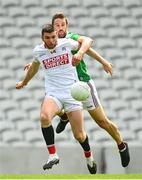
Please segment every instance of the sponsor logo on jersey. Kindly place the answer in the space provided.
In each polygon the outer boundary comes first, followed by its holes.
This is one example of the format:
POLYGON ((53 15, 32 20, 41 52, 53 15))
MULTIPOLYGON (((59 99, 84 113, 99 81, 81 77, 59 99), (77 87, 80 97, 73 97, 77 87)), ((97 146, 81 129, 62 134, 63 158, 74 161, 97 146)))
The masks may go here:
POLYGON ((69 62, 69 60, 68 53, 60 55, 59 55, 52 58, 44 59, 42 62, 45 68, 46 69, 47 69, 59 66, 66 64, 70 63, 69 62))

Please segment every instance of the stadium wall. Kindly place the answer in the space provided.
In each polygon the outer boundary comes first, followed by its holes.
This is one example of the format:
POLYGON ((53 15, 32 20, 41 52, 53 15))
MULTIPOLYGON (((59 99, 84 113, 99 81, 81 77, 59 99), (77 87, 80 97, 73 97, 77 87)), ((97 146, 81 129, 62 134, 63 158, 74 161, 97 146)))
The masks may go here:
MULTIPOLYGON (((56 166, 51 170, 45 171, 43 171, 42 166, 46 161, 48 157, 45 147, 1 147, 0 150, 0 174, 56 174, 88 174, 88 172, 82 150, 79 147, 79 145, 73 145, 69 146, 64 145, 56 147, 58 148, 58 153, 60 157, 60 164, 56 166)), ((122 168, 120 162, 120 158, 116 146, 104 145, 100 147, 100 146, 101 145, 92 147, 95 158, 97 162, 98 168, 98 173, 116 174, 135 173, 142 173, 142 158, 141 154, 142 150, 142 145, 136 144, 130 144, 131 163, 130 163, 129 167, 125 168, 122 168)))

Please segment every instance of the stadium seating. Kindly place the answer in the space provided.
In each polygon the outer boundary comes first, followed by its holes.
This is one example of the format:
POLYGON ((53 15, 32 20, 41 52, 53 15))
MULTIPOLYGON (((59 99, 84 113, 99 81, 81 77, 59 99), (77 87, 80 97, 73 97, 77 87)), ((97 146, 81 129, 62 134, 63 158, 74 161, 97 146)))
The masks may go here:
POLYGON ((138 22, 134 20, 136 19, 132 17, 123 17, 121 18, 120 19, 120 27, 127 28, 125 29, 129 28, 136 27, 138 26, 138 22))
POLYGON ((13 121, 13 123, 17 123, 18 121, 22 122, 23 120, 27 119, 26 111, 22 110, 23 109, 19 110, 18 108, 13 108, 15 109, 10 109, 7 113, 8 120, 13 121))
POLYGON ((117 27, 117 20, 116 22, 115 18, 111 17, 101 17, 99 21, 100 26, 103 28, 108 28, 117 27))
POLYGON ((15 25, 14 20, 14 18, 13 20, 11 16, 11 18, 6 16, 2 17, 1 15, 0 20, 0 27, 4 27, 2 28, 7 27, 14 26, 15 25))
POLYGON ((133 67, 133 62, 128 59, 124 58, 125 59, 119 59, 115 60, 115 67, 119 69, 119 71, 122 71, 123 73, 123 70, 128 69, 133 67))
POLYGON ((3 48, 8 48, 6 47, 10 46, 10 44, 7 40, 6 42, 6 38, 1 37, 0 40, 0 47, 3 48))
POLYGON ((116 18, 127 17, 129 16, 129 13, 126 8, 122 7, 116 7, 118 8, 113 8, 111 11, 112 16, 116 18))
POLYGON ((60 5, 59 1, 47 0, 49 1, 45 0, 42 0, 42 6, 48 8, 54 7, 58 7, 60 5))
POLYGON ((9 27, 5 28, 5 34, 6 38, 12 39, 11 38, 19 37, 23 36, 23 33, 20 28, 16 27, 9 27))
POLYGON ((133 121, 133 120, 138 118, 138 114, 136 110, 130 109, 131 110, 127 109, 122 110, 124 109, 120 110, 118 114, 119 114, 120 119, 121 119, 125 122, 129 121, 133 121))
POLYGON ((137 90, 133 89, 128 89, 121 91, 121 94, 122 98, 128 101, 130 101, 134 99, 139 99, 140 98, 140 94, 137 90))
POLYGON ((37 6, 37 8, 40 4, 40 0, 35 0, 37 1, 32 0, 28 1, 30 0, 22 0, 21 2, 21 6, 22 6, 26 8, 35 7, 37 6))
MULTIPOLYGON (((28 17, 24 16, 26 17, 20 17, 18 18, 17 16, 16 21, 17 27, 23 28, 24 27, 30 27, 34 25, 35 25, 35 21, 31 18, 33 17, 28 17)), ((17 33, 18 33, 18 32, 17 31, 17 33)))
MULTIPOLYGON (((25 64, 32 61, 33 56, 32 51, 35 45, 41 42, 40 35, 40 30, 43 24, 51 22, 51 18, 56 12, 63 11, 69 20, 69 30, 81 34, 92 37, 94 40, 93 48, 113 64, 114 70, 114 76, 112 77, 104 72, 102 65, 85 55, 88 71, 95 82, 98 93, 101 101, 109 118, 116 122, 123 135, 125 140, 142 142, 142 128, 141 124, 142 114, 142 72, 142 30, 142 4, 141 0, 86 0, 73 0, 69 1, 47 0, 0 0, 0 7, 0 82, 0 146, 5 146, 9 145, 17 146, 44 145, 44 143, 40 128, 40 107, 45 93, 44 86, 43 77, 39 72, 26 88, 19 90, 14 89, 17 81, 21 80, 25 73, 23 70, 25 64)), ((108 134, 104 131, 95 123, 91 119, 90 115, 85 110, 85 126, 91 141, 98 143, 107 142, 113 141, 108 134)), ((57 143, 75 143, 70 126, 68 125, 65 132, 61 135, 56 135, 57 143)), ((52 124, 56 127, 58 120, 58 116, 52 124)))
POLYGON ((133 120, 129 122, 129 126, 130 130, 131 130, 136 133, 140 131, 142 131, 142 125, 141 120, 137 119, 133 120))
POLYGON ((25 140, 31 143, 39 142, 43 142, 43 140, 42 135, 40 130, 36 130, 32 129, 33 130, 26 131, 24 134, 25 140))
POLYGON ((103 3, 103 5, 109 9, 112 8, 117 7, 121 7, 122 6, 121 1, 114 1, 108 0, 104 0, 103 3))
POLYGON ((6 0, 8 1, 2 0, 1 3, 2 7, 6 8, 14 6, 18 6, 19 5, 19 1, 18 0, 12 1, 14 0, 6 0))
POLYGON ((139 0, 123 0, 123 2, 124 6, 128 8, 139 7, 139 5, 141 5, 139 0))
POLYGON ((5 132, 3 131, 8 131, 14 129, 14 124, 11 122, 6 121, 2 120, 4 121, 0 121, 0 133, 5 132))
POLYGON ((109 16, 109 12, 106 8, 100 7, 95 7, 97 8, 93 8, 92 12, 92 16, 95 18, 105 17, 109 16))
POLYGON ((127 33, 124 29, 120 27, 115 27, 117 28, 109 28, 108 32, 109 30, 109 37, 116 39, 114 38, 120 38, 127 37, 127 33))
POLYGON ((117 59, 124 58, 125 54, 124 53, 121 49, 117 48, 113 48, 109 49, 106 49, 105 51, 105 55, 107 59, 113 60, 117 59))
MULTIPOLYGON (((95 38, 105 37, 106 35, 106 31, 101 28, 97 27, 96 26, 95 30, 94 27, 87 27, 87 33, 90 37, 95 38)), ((97 26, 97 24, 95 25, 97 26)), ((89 19, 89 21, 90 21, 90 20, 89 19)), ((94 21, 94 23, 95 23, 95 22, 94 21)), ((91 26, 92 26, 92 25, 91 24, 91 26)))
POLYGON ((8 12, 10 17, 14 18, 19 17, 26 16, 27 12, 27 10, 21 7, 13 7, 9 8, 9 11, 8 12))
POLYGON ((92 0, 94 1, 90 0, 86 1, 87 0, 83 0, 83 6, 86 8, 92 8, 101 6, 101 5, 100 1, 96 0, 92 0))
POLYGON ((23 134, 21 132, 13 130, 9 131, 6 131, 6 132, 2 134, 2 139, 3 137, 4 142, 11 143, 15 142, 16 141, 22 141, 23 139, 23 134))
POLYGON ((63 6, 66 8, 76 7, 80 5, 80 1, 73 0, 71 1, 63 1, 63 6))
POLYGON ((142 36, 142 32, 138 30, 140 29, 136 28, 130 28, 129 30, 129 34, 131 38, 141 38, 142 36))

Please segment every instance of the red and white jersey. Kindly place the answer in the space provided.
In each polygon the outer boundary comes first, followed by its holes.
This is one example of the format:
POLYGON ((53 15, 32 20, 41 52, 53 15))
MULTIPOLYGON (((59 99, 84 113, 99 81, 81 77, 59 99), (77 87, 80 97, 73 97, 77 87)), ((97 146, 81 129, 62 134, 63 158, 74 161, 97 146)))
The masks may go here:
POLYGON ((46 93, 53 92, 65 91, 69 92, 71 86, 74 82, 78 81, 78 77, 77 75, 76 68, 72 66, 72 55, 71 51, 74 50, 78 49, 79 44, 78 42, 71 39, 61 38, 62 39, 58 39, 58 41, 57 45, 53 50, 45 48, 44 44, 37 45, 34 49, 33 52, 34 59, 40 62, 45 72, 45 85, 46 93))

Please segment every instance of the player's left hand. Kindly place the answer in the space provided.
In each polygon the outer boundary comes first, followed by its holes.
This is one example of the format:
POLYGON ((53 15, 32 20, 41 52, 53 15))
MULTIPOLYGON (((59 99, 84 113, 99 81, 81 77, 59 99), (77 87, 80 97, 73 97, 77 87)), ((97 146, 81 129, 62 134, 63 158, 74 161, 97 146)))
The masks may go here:
POLYGON ((25 70, 28 71, 29 70, 32 64, 33 63, 29 63, 25 65, 24 68, 24 72, 25 70))
POLYGON ((83 54, 79 52, 75 54, 72 59, 72 64, 73 66, 77 66, 80 62, 83 57, 83 54))
POLYGON ((103 66, 104 70, 112 76, 113 74, 113 65, 111 63, 107 62, 106 61, 104 65, 103 63, 103 66))
POLYGON ((24 87, 26 85, 22 82, 24 81, 21 81, 16 84, 16 89, 20 89, 24 87))

